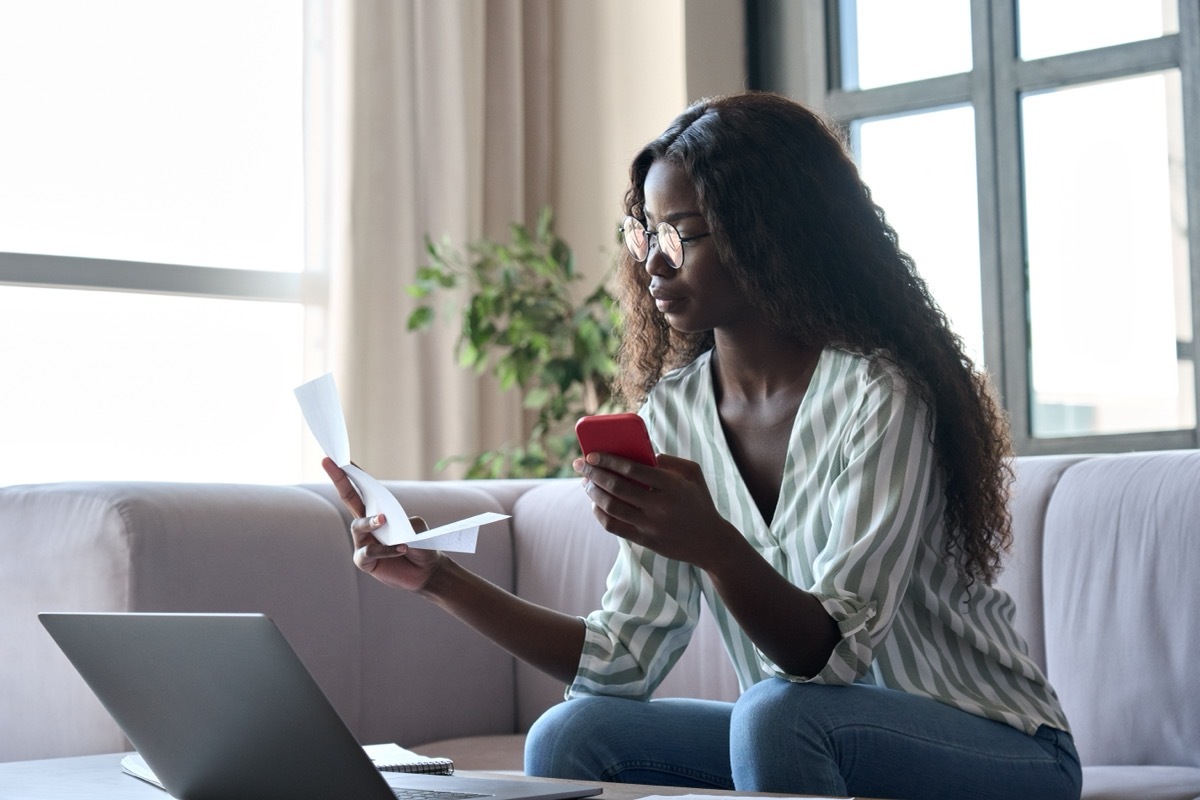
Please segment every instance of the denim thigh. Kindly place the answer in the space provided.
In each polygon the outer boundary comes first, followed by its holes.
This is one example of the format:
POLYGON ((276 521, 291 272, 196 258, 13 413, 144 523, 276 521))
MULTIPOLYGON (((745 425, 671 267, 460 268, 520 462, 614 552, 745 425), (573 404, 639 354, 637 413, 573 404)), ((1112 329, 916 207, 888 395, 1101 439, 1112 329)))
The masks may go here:
POLYGON ((525 769, 530 775, 611 782, 824 795, 860 795, 908 799, 966 797, 1001 800, 1078 800, 1081 782, 1079 762, 1070 734, 1044 726, 1032 737, 1004 723, 988 720, 933 700, 893 690, 863 685, 837 687, 769 679, 751 688, 735 704, 691 699, 667 699, 645 702, 613 697, 584 697, 553 706, 533 726, 526 742, 525 769))
POLYGON ((665 699, 646 702, 614 697, 582 697, 566 701, 549 709, 531 728, 525 744, 525 771, 529 775, 622 783, 632 783, 717 789, 733 789, 728 749, 732 703, 687 699, 665 699))
POLYGON ((1033 736, 1002 722, 986 719, 926 697, 871 685, 831 686, 772 679, 754 685, 736 703, 731 720, 731 768, 737 790, 904 798, 913 800, 967 797, 983 800, 1078 800, 1081 787, 1081 770, 1071 735, 1044 725, 1033 736))

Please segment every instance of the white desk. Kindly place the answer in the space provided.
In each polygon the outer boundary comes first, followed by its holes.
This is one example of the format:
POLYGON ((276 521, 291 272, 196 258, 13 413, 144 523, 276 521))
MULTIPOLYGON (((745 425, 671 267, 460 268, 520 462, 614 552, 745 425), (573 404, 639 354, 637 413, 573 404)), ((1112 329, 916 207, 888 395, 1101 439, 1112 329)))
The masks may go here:
MULTIPOLYGON (((121 754, 99 755, 17 762, 0 763, 0 800, 166 800, 170 797, 160 789, 123 773, 120 764, 121 754)), ((594 800, 633 800, 651 795, 670 795, 693 794, 732 795, 741 793, 654 786, 603 784, 605 791, 594 800)), ((472 775, 471 771, 457 774, 472 775)), ((529 780, 546 780, 537 778, 525 778, 529 780)))
POLYGON ((0 800, 115 800, 168 799, 168 795, 158 788, 124 774, 120 766, 121 754, 106 754, 92 756, 0 763, 0 800))

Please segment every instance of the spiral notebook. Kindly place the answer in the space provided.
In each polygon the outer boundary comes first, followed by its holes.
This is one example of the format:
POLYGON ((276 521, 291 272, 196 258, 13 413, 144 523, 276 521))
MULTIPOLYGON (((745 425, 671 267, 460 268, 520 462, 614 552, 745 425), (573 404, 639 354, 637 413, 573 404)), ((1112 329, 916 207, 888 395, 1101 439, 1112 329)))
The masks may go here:
MULTIPOLYGON (((453 760, 446 758, 432 758, 423 756, 394 744, 363 745, 364 750, 376 768, 382 771, 422 774, 451 775, 454 770, 453 760)), ((121 759, 121 766, 124 772, 160 788, 164 788, 161 782, 139 753, 134 752, 126 755, 121 759)))
POLYGON ((365 745, 364 749, 378 770, 392 772, 450 775, 454 772, 454 762, 448 758, 424 756, 389 742, 389 744, 365 745))

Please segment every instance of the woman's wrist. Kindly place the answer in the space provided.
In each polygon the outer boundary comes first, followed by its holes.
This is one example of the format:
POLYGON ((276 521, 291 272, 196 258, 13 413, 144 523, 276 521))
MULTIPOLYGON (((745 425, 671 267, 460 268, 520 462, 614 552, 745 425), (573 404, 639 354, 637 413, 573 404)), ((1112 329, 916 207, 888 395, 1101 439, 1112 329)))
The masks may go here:
POLYGON ((449 593, 454 582, 454 571, 458 567, 457 563, 443 553, 439 552, 438 557, 425 580, 414 592, 418 595, 439 605, 449 593))
POLYGON ((725 580, 738 580, 740 575, 744 575, 747 567, 747 559, 762 558, 739 530, 731 523, 722 519, 727 535, 723 537, 724 544, 718 547, 711 548, 702 561, 693 561, 694 565, 708 574, 716 585, 725 580))

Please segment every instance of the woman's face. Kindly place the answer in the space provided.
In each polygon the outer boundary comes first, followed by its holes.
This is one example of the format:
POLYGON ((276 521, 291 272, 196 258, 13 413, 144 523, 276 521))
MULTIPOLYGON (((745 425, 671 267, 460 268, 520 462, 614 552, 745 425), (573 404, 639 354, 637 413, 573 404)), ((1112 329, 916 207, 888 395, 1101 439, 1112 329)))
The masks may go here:
POLYGON ((732 328, 756 318, 751 306, 722 263, 712 236, 688 240, 711 232, 707 222, 702 215, 695 186, 682 168, 659 159, 649 169, 643 186, 645 225, 652 232, 660 222, 667 222, 676 227, 683 241, 683 266, 679 269, 673 268, 657 247, 652 247, 643 266, 650 277, 649 291, 658 309, 674 329, 687 333, 697 333, 720 328, 732 328))

